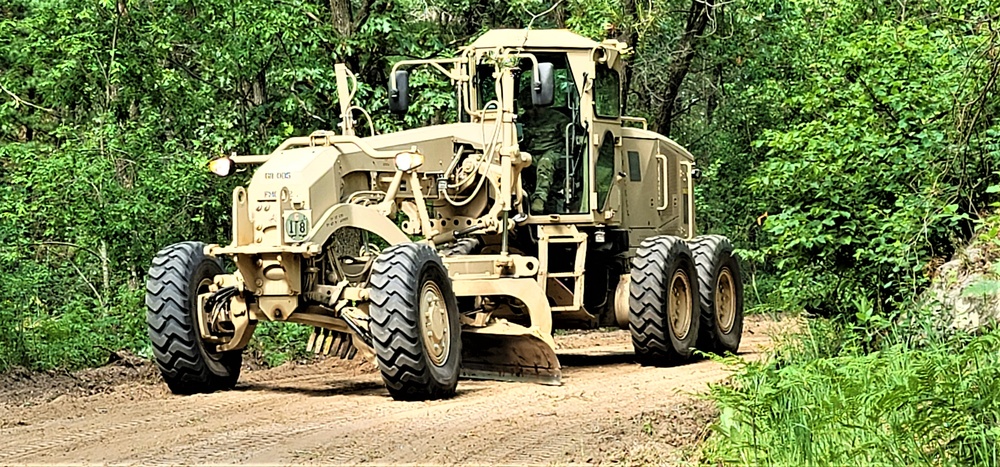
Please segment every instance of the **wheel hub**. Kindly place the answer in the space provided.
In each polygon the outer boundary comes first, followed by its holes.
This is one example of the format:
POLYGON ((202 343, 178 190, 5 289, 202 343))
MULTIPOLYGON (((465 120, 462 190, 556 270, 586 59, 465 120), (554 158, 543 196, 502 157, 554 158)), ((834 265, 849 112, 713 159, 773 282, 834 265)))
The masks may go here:
POLYGON ((681 340, 685 339, 689 332, 692 318, 690 284, 686 273, 682 270, 678 270, 671 276, 669 291, 668 315, 671 325, 671 332, 677 340, 681 340))
POLYGON ((736 311, 735 290, 735 286, 730 268, 723 268, 720 272, 716 283, 715 294, 715 315, 720 332, 727 333, 731 331, 735 321, 736 311))
MULTIPOLYGON (((213 310, 203 309, 200 318, 209 335, 200 334, 200 339, 198 339, 198 345, 204 350, 207 357, 214 360, 219 360, 222 356, 217 350, 217 344, 224 342, 223 337, 218 335, 219 326, 219 322, 222 318, 218 313, 214 313, 213 310)), ((201 300, 203 296, 213 293, 213 279, 205 277, 198 282, 195 295, 195 300, 201 300)), ((192 307, 190 312, 195 321, 196 329, 201 326, 198 324, 197 307, 192 307)))
POLYGON ((439 367, 444 365, 450 355, 450 321, 446 304, 443 294, 435 282, 426 282, 419 292, 419 307, 424 347, 432 364, 439 367))

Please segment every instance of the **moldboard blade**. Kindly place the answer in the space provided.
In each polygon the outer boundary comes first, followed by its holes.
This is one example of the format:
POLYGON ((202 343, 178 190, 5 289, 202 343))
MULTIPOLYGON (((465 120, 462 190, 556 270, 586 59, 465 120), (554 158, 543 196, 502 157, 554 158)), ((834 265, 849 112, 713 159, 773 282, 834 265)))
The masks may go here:
POLYGON ((531 334, 515 335, 490 334, 482 333, 463 333, 463 348, 461 376, 466 378, 539 383, 549 385, 561 385, 561 368, 555 353, 551 346, 531 334))

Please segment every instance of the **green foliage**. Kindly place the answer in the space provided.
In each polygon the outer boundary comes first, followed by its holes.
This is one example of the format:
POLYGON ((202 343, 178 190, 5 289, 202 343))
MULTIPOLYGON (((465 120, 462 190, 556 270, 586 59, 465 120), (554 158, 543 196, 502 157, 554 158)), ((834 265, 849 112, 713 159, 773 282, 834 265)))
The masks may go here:
POLYGON ((746 1, 726 11, 731 24, 710 40, 705 75, 715 76, 725 98, 712 117, 692 112, 680 121, 678 138, 700 156, 707 180, 699 186, 701 225, 733 235, 751 262, 751 273, 764 275, 768 290, 761 291, 769 307, 806 310, 827 315, 851 315, 851 302, 859 296, 871 300, 880 313, 891 313, 905 307, 927 281, 924 266, 932 257, 949 256, 956 241, 970 236, 980 208, 996 195, 987 188, 998 180, 992 170, 1000 160, 995 135, 999 134, 996 92, 998 34, 986 24, 998 13, 996 4, 982 1, 910 2, 904 6, 833 0, 784 3, 746 1))
POLYGON ((992 264, 990 276, 980 278, 970 284, 961 291, 961 295, 965 297, 974 296, 985 296, 996 295, 1000 290, 1000 280, 995 279, 1000 276, 1000 262, 992 264))
POLYGON ((720 406, 721 416, 703 453, 711 464, 730 463, 758 465, 999 465, 1000 383, 994 376, 1000 372, 1000 331, 995 330, 980 336, 960 335, 948 338, 932 337, 919 345, 906 338, 906 332, 921 333, 920 329, 899 329, 880 351, 866 352, 863 336, 826 321, 811 322, 809 332, 781 346, 775 359, 764 362, 739 362, 733 384, 713 386, 711 396, 720 406))
POLYGON ((301 359, 308 355, 305 351, 305 344, 312 330, 312 327, 288 323, 261 322, 255 330, 253 339, 248 351, 258 360, 268 366, 277 366, 289 361, 301 359))

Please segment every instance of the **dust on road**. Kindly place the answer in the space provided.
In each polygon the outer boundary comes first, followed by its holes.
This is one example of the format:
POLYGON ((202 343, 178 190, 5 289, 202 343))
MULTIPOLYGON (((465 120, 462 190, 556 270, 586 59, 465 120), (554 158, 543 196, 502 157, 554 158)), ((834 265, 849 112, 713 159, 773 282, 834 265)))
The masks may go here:
MULTIPOLYGON (((367 364, 334 360, 245 373, 235 391, 191 396, 170 395, 163 384, 137 369, 127 374, 126 382, 110 387, 94 384, 83 389, 60 381, 39 381, 0 391, 0 465, 31 463, 101 463, 151 465, 200 464, 204 463, 299 464, 415 463, 534 464, 629 461, 647 462, 675 460, 703 437, 715 414, 711 404, 691 396, 728 375, 720 364, 705 360, 669 368, 644 367, 634 363, 627 331, 597 331, 556 336, 564 369, 562 386, 462 380, 454 400, 422 402, 391 401, 378 376, 367 364), (63 386, 68 387, 61 395, 51 393, 63 386)), ((757 358, 781 323, 751 316, 747 319, 742 346, 745 357, 757 358)))

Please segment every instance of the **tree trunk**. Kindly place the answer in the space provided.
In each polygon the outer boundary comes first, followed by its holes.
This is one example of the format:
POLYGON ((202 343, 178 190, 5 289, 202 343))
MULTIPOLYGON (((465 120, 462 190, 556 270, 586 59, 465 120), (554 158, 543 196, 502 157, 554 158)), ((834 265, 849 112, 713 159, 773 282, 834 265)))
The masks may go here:
POLYGON ((713 121, 715 111, 718 107, 719 101, 723 91, 723 64, 720 62, 715 65, 713 72, 711 87, 713 87, 707 93, 705 117, 707 123, 711 124, 713 121))
MULTIPOLYGON (((623 23, 622 28, 625 32, 620 39, 635 50, 638 50, 638 18, 636 0, 623 0, 623 23)), ((624 81, 622 84, 622 108, 624 113, 627 113, 629 96, 634 73, 634 64, 632 60, 626 61, 624 81)))
POLYGON ((350 0, 329 0, 331 12, 331 22, 338 34, 344 37, 349 37, 354 31, 351 10, 350 0))
POLYGON ((668 69, 667 88, 665 94, 665 101, 657 117, 655 126, 660 134, 669 136, 673 121, 675 104, 684 80, 690 69, 691 64, 696 54, 695 47, 700 37, 704 32, 715 6, 710 0, 692 0, 686 23, 685 31, 681 37, 672 56, 671 64, 668 69))
POLYGON ((565 8, 565 3, 559 3, 556 7, 553 13, 555 23, 557 28, 561 29, 565 29, 567 27, 566 24, 567 16, 565 8))

